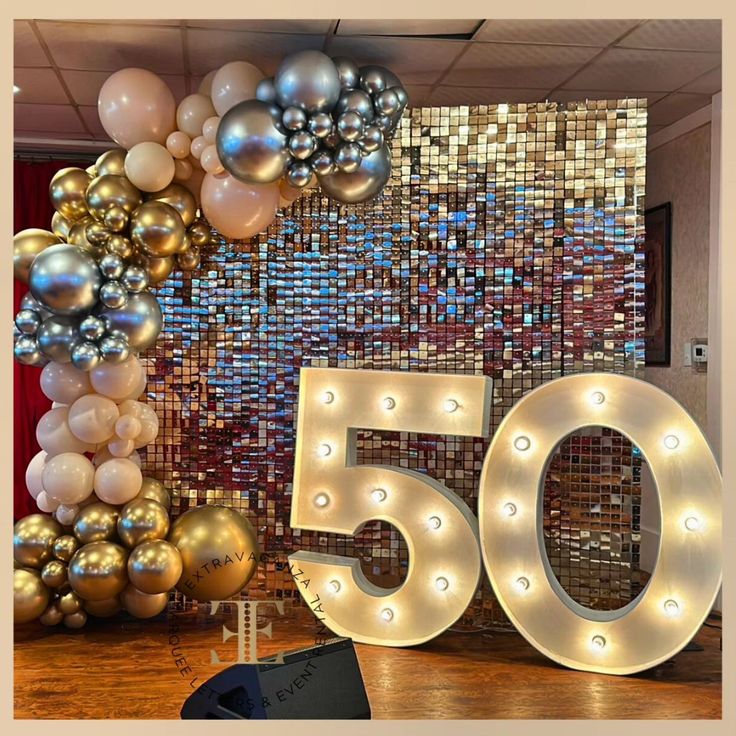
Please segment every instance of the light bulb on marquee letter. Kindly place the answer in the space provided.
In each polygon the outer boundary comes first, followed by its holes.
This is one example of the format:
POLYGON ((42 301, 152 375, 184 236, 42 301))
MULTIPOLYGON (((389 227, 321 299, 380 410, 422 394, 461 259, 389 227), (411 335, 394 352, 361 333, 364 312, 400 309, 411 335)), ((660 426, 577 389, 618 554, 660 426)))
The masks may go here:
POLYGON ((357 429, 367 429, 468 436, 487 436, 490 416, 491 380, 481 376, 418 374, 385 371, 307 368, 301 370, 291 527, 352 535, 371 519, 379 518, 393 525, 402 534, 409 552, 408 576, 400 587, 386 591, 377 590, 365 577, 356 558, 301 551, 288 557, 310 581, 309 591, 297 586, 309 601, 323 590, 323 624, 338 634, 363 643, 402 646, 417 645, 432 638, 453 624, 469 606, 480 579, 481 563, 476 520, 467 505, 439 481, 399 467, 356 464, 357 429), (336 461, 337 451, 326 462, 312 450, 325 442, 326 435, 341 452, 345 440, 345 464, 336 461), (330 489, 330 505, 317 509, 311 500, 324 486, 330 489), (463 411, 437 411, 446 403, 449 394, 463 411), (341 399, 327 406, 317 399, 329 390, 341 399), (340 580, 339 595, 330 594, 330 581, 340 580))

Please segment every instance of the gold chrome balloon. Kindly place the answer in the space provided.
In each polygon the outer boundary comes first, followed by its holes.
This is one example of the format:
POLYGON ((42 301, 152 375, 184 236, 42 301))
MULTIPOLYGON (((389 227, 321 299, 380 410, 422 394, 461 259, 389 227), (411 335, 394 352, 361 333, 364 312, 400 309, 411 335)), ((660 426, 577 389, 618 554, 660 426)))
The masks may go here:
POLYGON ((133 549, 128 559, 128 577, 132 585, 142 592, 149 594, 155 594, 167 592, 177 584, 182 572, 182 563, 181 556, 177 548, 163 539, 143 542, 133 549))
POLYGON ((105 245, 106 252, 118 255, 125 260, 131 257, 135 251, 132 243, 128 238, 116 233, 112 233, 105 245))
POLYGON ((210 228, 203 222, 199 221, 194 223, 189 227, 188 232, 191 239, 192 245, 199 247, 205 246, 210 242, 211 234, 210 228))
POLYGON ((21 519, 15 524, 13 541, 14 549, 14 559, 26 567, 40 568, 52 558, 53 543, 62 534, 62 527, 56 520, 49 516, 42 514, 32 514, 21 519))
POLYGON ((63 241, 66 241, 71 225, 71 222, 64 217, 61 213, 55 211, 52 217, 51 224, 51 228, 54 234, 63 241))
POLYGON ((177 254, 176 258, 178 266, 184 271, 192 271, 198 267, 201 259, 199 250, 196 246, 192 246, 187 252, 177 254))
POLYGON ((98 176, 109 175, 124 175, 124 163, 127 151, 120 148, 116 148, 108 151, 100 155, 97 160, 95 166, 98 176))
POLYGON ((75 553, 70 562, 68 569, 69 581, 74 591, 85 600, 98 601, 114 597, 122 591, 127 584, 127 561, 128 551, 123 547, 112 542, 98 541, 83 546, 75 553))
POLYGON ((61 612, 65 614, 74 614, 82 608, 82 599, 78 594, 71 590, 66 590, 59 595, 58 606, 61 612))
POLYGON ((85 198, 85 193, 92 179, 90 175, 82 169, 74 167, 70 167, 59 170, 50 181, 49 192, 53 207, 68 220, 74 222, 87 214, 87 204, 85 198))
POLYGON ((49 231, 37 228, 30 228, 21 231, 14 236, 13 245, 13 255, 14 277, 27 284, 32 262, 39 253, 51 245, 62 242, 59 236, 49 231))
POLYGON ((116 597, 97 601, 84 601, 84 608, 86 612, 96 617, 103 618, 112 616, 119 612, 122 607, 118 598, 116 597))
POLYGON ((129 547, 133 547, 145 541, 165 538, 169 530, 169 518, 167 510, 160 503, 148 498, 135 498, 124 506, 120 513, 117 525, 118 534, 123 542, 129 547))
POLYGON ((132 585, 128 585, 120 596, 121 602, 124 608, 132 615, 138 618, 149 618, 155 616, 160 613, 165 609, 168 602, 168 593, 163 593, 151 595, 138 590, 132 585))
POLYGON ((58 560, 50 560, 42 569, 41 574, 41 578, 45 585, 51 588, 59 588, 67 582, 67 568, 65 564, 58 560))
POLYGON ((138 207, 142 201, 141 193, 126 177, 117 175, 102 175, 93 180, 88 187, 86 193, 87 204, 90 212, 95 219, 102 222, 107 211, 114 206, 120 206, 126 213, 130 213, 138 207))
POLYGON ((101 251, 99 247, 89 240, 87 231, 88 227, 97 223, 92 216, 86 215, 71 225, 68 237, 68 242, 90 252, 93 256, 98 257, 101 251))
POLYGON ((14 571, 14 623, 19 624, 29 622, 40 616, 46 610, 50 597, 50 592, 41 579, 40 574, 35 570, 19 569, 14 571))
POLYGON ((53 544, 53 554, 55 558, 64 562, 68 562, 79 547, 79 541, 72 535, 62 535, 57 538, 53 544))
POLYGON ((134 259, 134 263, 144 268, 148 275, 150 285, 154 285, 164 280, 169 276, 173 269, 175 264, 175 259, 171 256, 160 258, 153 258, 138 255, 134 259))
POLYGON ((141 489, 136 498, 148 498, 158 502, 167 509, 170 509, 171 501, 169 493, 160 481, 151 477, 144 476, 141 489))
POLYGON ((104 224, 110 231, 117 232, 122 232, 126 227, 128 223, 128 213, 121 207, 117 205, 114 205, 105 212, 104 219, 104 224))
POLYGON ((130 233, 132 242, 147 256, 159 258, 169 256, 177 252, 186 231, 181 216, 175 208, 168 204, 154 200, 149 200, 136 209, 132 214, 130 220, 130 233))
POLYGON ((86 238, 88 242, 97 247, 105 246, 110 237, 110 231, 102 224, 93 219, 92 220, 91 224, 88 224, 85 231, 86 238))
POLYGON ((63 622, 66 627, 73 629, 80 629, 86 624, 87 618, 85 611, 81 609, 73 613, 64 616, 63 622))
POLYGON ((39 618, 40 623, 47 626, 55 626, 62 622, 64 615, 58 607, 58 600, 49 604, 48 606, 39 618))
POLYGON ((118 508, 102 502, 98 502, 84 507, 80 511, 74 523, 74 533, 79 541, 83 544, 98 541, 108 541, 116 538, 119 513, 118 508))
POLYGON ((179 213, 185 226, 188 227, 193 223, 197 212, 197 204, 193 195, 187 188, 180 184, 172 183, 164 189, 154 193, 149 196, 149 200, 153 200, 163 202, 175 208, 179 213))
POLYGON ((228 507, 216 505, 202 505, 189 510, 174 521, 168 539, 180 551, 184 570, 176 588, 188 597, 201 601, 223 600, 240 592, 248 583, 256 571, 259 551, 255 530, 246 518, 228 507))

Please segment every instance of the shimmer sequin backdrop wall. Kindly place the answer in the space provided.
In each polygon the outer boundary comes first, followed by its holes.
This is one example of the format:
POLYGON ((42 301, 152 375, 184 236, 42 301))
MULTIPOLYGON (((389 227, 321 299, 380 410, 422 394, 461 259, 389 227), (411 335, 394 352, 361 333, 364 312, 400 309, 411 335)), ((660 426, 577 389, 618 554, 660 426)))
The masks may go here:
MULTIPOLYGON (((345 207, 309 191, 262 236, 246 242, 215 241, 195 274, 175 277, 157 292, 164 305, 166 327, 150 363, 149 399, 161 418, 162 432, 147 452, 147 465, 173 491, 173 514, 202 503, 224 503, 242 511, 256 525, 263 548, 273 554, 302 549, 360 557, 365 573, 377 584, 396 586, 406 571, 405 543, 392 527, 375 521, 354 538, 290 529, 289 522, 299 367, 321 366, 491 375, 494 381, 492 431, 516 401, 535 386, 570 372, 601 370, 633 374, 643 367, 644 261, 638 247, 643 238, 646 131, 645 100, 630 100, 413 109, 406 114, 393 145, 394 177, 379 198, 363 206, 345 207)), ((544 498, 544 527, 549 558, 562 584, 580 603, 598 608, 618 608, 640 592, 642 574, 638 567, 639 451, 612 430, 591 429, 566 439, 550 462, 544 498)), ((404 466, 439 478, 476 510, 477 485, 487 439, 363 432, 359 461, 404 466)), ((248 592, 298 598, 287 571, 269 562, 248 592)), ((503 616, 486 581, 464 619, 467 624, 502 623, 503 616)))

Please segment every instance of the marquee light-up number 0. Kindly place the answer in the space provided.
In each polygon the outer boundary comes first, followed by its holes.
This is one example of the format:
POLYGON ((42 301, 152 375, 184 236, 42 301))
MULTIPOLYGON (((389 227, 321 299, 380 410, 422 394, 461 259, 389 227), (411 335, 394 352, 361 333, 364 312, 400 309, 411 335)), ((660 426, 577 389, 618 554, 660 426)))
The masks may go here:
POLYGON ((721 583, 721 479, 716 462, 699 428, 680 405, 662 391, 637 379, 613 374, 578 374, 554 380, 530 392, 513 407, 497 430, 483 464, 479 492, 480 541, 475 520, 466 504, 435 479, 406 469, 355 464, 357 428, 473 436, 487 434, 491 383, 484 377, 317 368, 302 369, 291 526, 354 535, 371 519, 391 522, 403 535, 409 551, 408 573, 402 586, 389 590, 370 584, 353 558, 301 551, 289 556, 310 581, 309 595, 319 592, 326 626, 337 633, 365 643, 395 646, 415 645, 433 638, 454 623, 470 602, 480 579, 479 541, 485 567, 499 601, 521 634, 544 655, 571 668, 624 675, 644 670, 674 655, 694 636, 711 608, 721 583), (648 462, 656 483, 662 521, 657 565, 643 593, 628 605, 614 611, 594 611, 573 601, 556 579, 544 549, 541 515, 544 478, 549 457, 563 438, 581 427, 603 425, 618 430, 639 447, 648 462))

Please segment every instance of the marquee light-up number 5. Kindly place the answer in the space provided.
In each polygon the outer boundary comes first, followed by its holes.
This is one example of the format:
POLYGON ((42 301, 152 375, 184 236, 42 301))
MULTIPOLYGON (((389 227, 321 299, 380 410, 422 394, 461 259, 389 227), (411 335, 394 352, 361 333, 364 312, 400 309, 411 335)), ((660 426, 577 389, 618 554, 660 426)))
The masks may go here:
MULTIPOLYGON (((521 398, 498 427, 483 464, 479 490, 480 540, 485 568, 501 605, 522 635, 543 654, 570 668, 625 675, 647 669, 673 656, 693 637, 710 611, 721 583, 721 477, 714 458, 698 426, 675 400, 653 385, 625 376, 595 373, 566 376, 543 385, 521 398), (608 426, 624 434, 641 450, 653 474, 660 506, 661 530, 657 563, 644 592, 629 604, 614 611, 594 611, 575 602, 556 580, 545 551, 541 514, 544 479, 549 458, 564 437, 585 426, 608 426)), ((487 430, 490 381, 481 377, 330 369, 304 369, 302 375, 291 525, 353 535, 368 519, 386 519, 404 535, 409 551, 409 570, 403 586, 389 592, 367 582, 356 559, 305 552, 292 555, 321 596, 326 626, 359 642, 397 646, 421 643, 444 631, 463 613, 478 584, 479 566, 475 521, 466 505, 441 484, 425 476, 393 467, 355 465, 355 427, 480 436, 487 430)))

